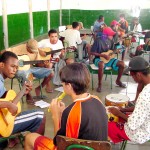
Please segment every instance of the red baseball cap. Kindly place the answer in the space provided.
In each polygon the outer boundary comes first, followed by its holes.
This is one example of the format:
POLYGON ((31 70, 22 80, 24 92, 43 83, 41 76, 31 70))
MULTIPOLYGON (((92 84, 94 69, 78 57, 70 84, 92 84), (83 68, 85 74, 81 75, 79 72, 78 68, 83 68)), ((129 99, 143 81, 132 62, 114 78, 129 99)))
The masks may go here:
POLYGON ((110 27, 105 27, 103 30, 103 34, 110 36, 111 36, 115 35, 116 31, 115 33, 110 27))
POLYGON ((110 25, 112 26, 113 25, 121 25, 115 20, 113 20, 110 25))

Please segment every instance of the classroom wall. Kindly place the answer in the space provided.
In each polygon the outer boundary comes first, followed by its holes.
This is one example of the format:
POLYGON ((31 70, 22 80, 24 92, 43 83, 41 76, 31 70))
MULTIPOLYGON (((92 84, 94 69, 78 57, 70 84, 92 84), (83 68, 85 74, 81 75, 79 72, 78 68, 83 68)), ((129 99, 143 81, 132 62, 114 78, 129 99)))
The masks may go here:
MULTIPOLYGON (((150 21, 148 21, 150 14, 150 0, 95 0, 62 0, 62 25, 70 24, 74 21, 83 21, 85 28, 91 28, 90 27, 98 17, 101 14, 105 16, 105 21, 108 26, 113 19, 119 20, 119 13, 125 13, 128 21, 131 22, 132 18, 135 14, 132 8, 140 6, 141 10, 140 17, 140 21, 142 25, 143 29, 150 29, 150 21)), ((29 12, 28 0, 6 0, 7 2, 8 36, 9 42, 9 46, 11 46, 27 40, 30 38, 29 12)), ((47 25, 47 0, 32 0, 33 21, 34 37, 36 37, 47 33, 48 28, 47 25)), ((50 28, 58 28, 59 24, 59 18, 60 0, 50 0, 50 28)), ((2 9, 0 9, 0 50, 4 49, 3 35, 2 9)), ((0 8, 2 5, 2 0, 0 2, 0 8)))

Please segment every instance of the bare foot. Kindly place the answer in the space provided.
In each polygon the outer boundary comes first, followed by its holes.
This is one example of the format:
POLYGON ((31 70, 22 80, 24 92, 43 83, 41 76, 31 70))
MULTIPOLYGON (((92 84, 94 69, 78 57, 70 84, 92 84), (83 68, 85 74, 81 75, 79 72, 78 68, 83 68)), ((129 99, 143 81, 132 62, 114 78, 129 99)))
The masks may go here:
POLYGON ((35 89, 36 96, 40 96, 40 87, 38 87, 36 88, 35 89))
POLYGON ((126 88, 126 84, 125 84, 120 81, 118 82, 117 80, 116 83, 119 87, 126 88))

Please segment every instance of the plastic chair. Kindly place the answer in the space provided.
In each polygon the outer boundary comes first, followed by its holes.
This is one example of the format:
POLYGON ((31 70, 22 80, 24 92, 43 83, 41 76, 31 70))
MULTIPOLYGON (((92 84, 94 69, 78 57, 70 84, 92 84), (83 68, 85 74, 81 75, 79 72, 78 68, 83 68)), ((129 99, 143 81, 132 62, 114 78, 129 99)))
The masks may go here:
POLYGON ((94 150, 111 150, 111 144, 109 142, 105 141, 99 141, 87 140, 79 139, 71 138, 63 136, 58 135, 56 138, 57 146, 57 150, 64 150, 79 149, 94 150))
POLYGON ((68 150, 70 150, 75 148, 79 149, 80 148, 88 150, 94 150, 94 149, 88 146, 86 146, 78 144, 73 144, 69 146, 65 149, 68 150))
POLYGON ((14 138, 18 137, 19 140, 21 145, 22 145, 22 148, 24 148, 24 143, 23 145, 24 137, 22 133, 17 133, 12 135, 11 135, 8 137, 0 137, 0 142, 1 142, 14 138))
POLYGON ((149 40, 146 45, 146 48, 144 49, 143 58, 146 54, 147 55, 149 56, 149 61, 150 63, 150 40, 149 40))
MULTIPOLYGON (((88 68, 91 74, 92 74, 91 78, 92 82, 92 91, 94 89, 93 86, 93 76, 94 74, 98 74, 98 67, 97 67, 93 64, 89 65, 88 64, 88 68)), ((107 79, 107 75, 110 75, 111 85, 111 90, 112 88, 112 75, 115 74, 115 75, 119 73, 118 72, 113 70, 111 69, 113 68, 107 68, 104 70, 104 74, 106 74, 105 79, 106 80, 107 79)))

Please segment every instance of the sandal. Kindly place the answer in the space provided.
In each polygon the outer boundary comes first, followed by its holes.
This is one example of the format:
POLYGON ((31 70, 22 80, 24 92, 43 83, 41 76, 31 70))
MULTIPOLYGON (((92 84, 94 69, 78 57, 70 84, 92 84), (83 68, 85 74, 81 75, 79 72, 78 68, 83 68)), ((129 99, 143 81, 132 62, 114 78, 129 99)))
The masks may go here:
POLYGON ((45 87, 45 91, 48 93, 53 93, 55 91, 52 89, 46 89, 45 87))
POLYGON ((14 139, 9 139, 8 147, 11 148, 12 148, 19 143, 19 139, 17 138, 12 138, 14 139))
POLYGON ((26 99, 27 104, 34 105, 35 103, 35 101, 34 100, 30 100, 26 99))
POLYGON ((98 87, 96 91, 100 93, 101 91, 101 87, 98 87))
POLYGON ((121 82, 120 83, 116 83, 116 85, 120 87, 125 88, 127 87, 126 84, 125 84, 121 82))

